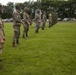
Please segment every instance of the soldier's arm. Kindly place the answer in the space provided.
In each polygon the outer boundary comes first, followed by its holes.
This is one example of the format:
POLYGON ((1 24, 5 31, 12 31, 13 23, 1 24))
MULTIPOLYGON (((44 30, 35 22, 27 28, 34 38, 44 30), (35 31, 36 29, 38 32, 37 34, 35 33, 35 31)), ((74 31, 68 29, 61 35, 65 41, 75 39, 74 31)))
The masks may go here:
POLYGON ((35 20, 38 20, 39 18, 39 16, 37 14, 35 17, 35 20))
POLYGON ((31 20, 28 14, 28 19, 31 24, 31 20))
POLYGON ((23 14, 23 18, 25 22, 26 21, 27 24, 30 24, 28 17, 26 14, 23 14))

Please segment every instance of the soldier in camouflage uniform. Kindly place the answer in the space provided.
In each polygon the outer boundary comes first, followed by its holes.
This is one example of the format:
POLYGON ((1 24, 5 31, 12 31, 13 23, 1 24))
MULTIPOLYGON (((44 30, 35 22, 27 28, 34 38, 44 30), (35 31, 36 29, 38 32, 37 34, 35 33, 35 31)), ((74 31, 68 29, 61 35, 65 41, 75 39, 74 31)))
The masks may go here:
MULTIPOLYGON (((3 24, 1 16, 2 16, 2 6, 0 2, 0 56, 2 53, 3 45, 5 40, 3 32, 3 24)), ((0 60, 1 60, 1 59, 0 58, 0 60)))
POLYGON ((49 28, 57 23, 59 21, 57 19, 58 17, 56 13, 57 12, 51 11, 53 12, 49 13, 49 28))
POLYGON ((21 20, 20 11, 20 7, 18 3, 15 5, 15 11, 13 13, 13 24, 14 32, 13 43, 13 47, 16 47, 16 44, 19 44, 19 40, 20 32, 21 20))
POLYGON ((52 15, 50 11, 49 16, 49 29, 52 25, 52 15))
POLYGON ((53 21, 52 25, 54 25, 58 22, 57 18, 58 20, 58 14, 57 16, 56 12, 53 11, 52 14, 53 14, 52 18, 53 16, 53 21))
POLYGON ((35 33, 38 33, 40 27, 41 21, 41 16, 40 9, 37 9, 35 13, 35 20, 34 18, 36 27, 35 33))
POLYGON ((46 24, 46 20, 47 20, 45 11, 43 11, 42 16, 42 30, 44 30, 46 24))
POLYGON ((28 37, 29 26, 31 22, 31 20, 28 14, 28 8, 26 7, 24 8, 23 21, 23 25, 24 29, 23 34, 23 38, 25 38, 25 34, 26 32, 26 37, 28 37))

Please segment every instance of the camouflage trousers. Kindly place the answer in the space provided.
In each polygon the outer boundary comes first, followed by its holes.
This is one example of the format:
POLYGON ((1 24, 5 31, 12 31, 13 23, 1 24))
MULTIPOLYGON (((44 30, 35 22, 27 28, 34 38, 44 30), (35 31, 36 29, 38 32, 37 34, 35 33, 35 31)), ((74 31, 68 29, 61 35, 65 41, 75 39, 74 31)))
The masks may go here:
POLYGON ((52 21, 49 21, 49 27, 53 26, 52 25, 52 21))
POLYGON ((18 39, 19 41, 20 31, 20 26, 16 26, 15 28, 14 26, 14 31, 13 42, 17 43, 18 39))
POLYGON ((43 31, 44 29, 46 24, 46 20, 45 22, 43 20, 42 25, 41 27, 43 31))
POLYGON ((2 53, 3 45, 5 40, 2 30, 0 28, 0 56, 2 53))
POLYGON ((23 34, 23 38, 25 38, 25 33, 27 38, 28 37, 29 25, 25 25, 24 28, 23 34))
POLYGON ((41 22, 35 22, 35 30, 36 28, 35 32, 38 32, 41 24, 41 22))

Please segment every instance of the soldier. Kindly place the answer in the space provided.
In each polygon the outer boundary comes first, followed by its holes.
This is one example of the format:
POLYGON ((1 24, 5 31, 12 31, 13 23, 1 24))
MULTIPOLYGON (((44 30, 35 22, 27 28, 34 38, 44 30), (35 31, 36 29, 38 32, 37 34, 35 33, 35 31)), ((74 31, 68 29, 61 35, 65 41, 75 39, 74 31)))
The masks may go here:
MULTIPOLYGON (((0 57, 2 53, 3 46, 5 39, 3 33, 3 24, 1 16, 2 16, 2 6, 0 2, 0 57)), ((1 58, 0 61, 2 60, 1 58)))
POLYGON ((38 33, 40 27, 41 21, 41 16, 40 9, 37 9, 35 13, 35 17, 34 21, 35 19, 36 28, 35 33, 38 33))
POLYGON ((31 22, 31 20, 28 14, 28 8, 26 7, 24 8, 23 21, 23 25, 24 29, 23 34, 23 38, 25 38, 25 34, 26 32, 26 37, 28 37, 29 26, 31 22))
POLYGON ((52 25, 52 15, 50 11, 49 16, 49 29, 52 25))
POLYGON ((57 19, 58 17, 56 13, 57 12, 52 11, 51 14, 52 12, 52 25, 51 26, 55 25, 57 23, 57 19))
POLYGON ((44 30, 46 24, 46 20, 47 20, 45 11, 43 11, 42 16, 42 30, 44 30))
POLYGON ((18 3, 15 5, 15 9, 13 13, 13 24, 14 32, 13 43, 13 47, 16 47, 16 44, 19 44, 19 40, 20 32, 21 20, 20 11, 20 7, 18 3))
POLYGON ((53 21, 54 21, 53 25, 54 25, 58 22, 57 18, 58 20, 58 16, 55 11, 54 13, 53 11, 53 21))

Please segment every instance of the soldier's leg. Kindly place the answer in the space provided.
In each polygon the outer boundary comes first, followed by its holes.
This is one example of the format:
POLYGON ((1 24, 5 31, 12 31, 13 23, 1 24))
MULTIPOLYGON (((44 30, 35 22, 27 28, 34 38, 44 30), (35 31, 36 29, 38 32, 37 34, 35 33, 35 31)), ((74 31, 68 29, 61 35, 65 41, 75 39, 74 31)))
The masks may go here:
POLYGON ((26 37, 28 37, 29 26, 27 26, 26 33, 26 37))
POLYGON ((20 32, 20 26, 17 30, 17 39, 16 43, 19 44, 19 40, 20 32))
POLYGON ((43 25, 42 23, 42 30, 44 30, 43 25))
POLYGON ((36 32, 39 32, 40 27, 41 23, 42 22, 39 22, 37 30, 39 30, 36 32))
POLYGON ((1 57, 2 53, 2 49, 0 49, 0 61, 2 61, 1 57))
POLYGON ((17 31, 14 30, 14 34, 13 41, 13 47, 16 47, 17 35, 17 31))
POLYGON ((4 29, 2 27, 3 34, 5 37, 4 29))
POLYGON ((42 30, 44 30, 45 24, 44 22, 43 25, 42 30))
POLYGON ((35 32, 35 33, 39 33, 38 32, 39 29, 37 25, 35 32))
POLYGON ((0 57, 2 54, 2 49, 0 49, 0 57))
POLYGON ((50 20, 49 22, 49 29, 50 27, 50 20))
POLYGON ((52 25, 52 22, 50 20, 49 25, 49 29, 52 25))
POLYGON ((2 55, 3 43, 0 42, 0 61, 4 60, 1 58, 2 55))
POLYGON ((25 38, 25 30, 24 28, 23 34, 23 38, 25 38))

